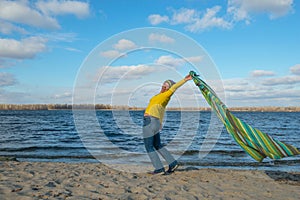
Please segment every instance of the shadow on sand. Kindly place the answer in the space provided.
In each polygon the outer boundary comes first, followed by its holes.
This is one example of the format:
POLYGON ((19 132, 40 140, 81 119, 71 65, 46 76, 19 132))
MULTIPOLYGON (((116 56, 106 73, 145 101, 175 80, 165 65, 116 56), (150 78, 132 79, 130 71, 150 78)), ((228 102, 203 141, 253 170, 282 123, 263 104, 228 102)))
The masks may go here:
POLYGON ((291 172, 273 171, 265 171, 266 175, 267 175, 274 180, 279 182, 281 183, 293 185, 300 185, 300 173, 298 172, 291 172))

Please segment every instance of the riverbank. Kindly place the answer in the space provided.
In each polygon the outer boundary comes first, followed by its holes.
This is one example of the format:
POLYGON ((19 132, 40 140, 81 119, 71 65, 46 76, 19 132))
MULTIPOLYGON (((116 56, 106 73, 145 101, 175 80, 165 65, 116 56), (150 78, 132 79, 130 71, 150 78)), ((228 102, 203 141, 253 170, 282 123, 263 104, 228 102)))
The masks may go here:
POLYGON ((240 199, 286 199, 295 200, 299 198, 300 194, 300 172, 290 172, 263 171, 251 170, 240 170, 218 169, 209 168, 207 169, 198 169, 179 167, 177 171, 170 175, 150 175, 146 173, 147 169, 142 173, 129 173, 127 169, 132 166, 124 166, 122 171, 119 171, 102 164, 92 163, 65 163, 43 162, 26 162, 2 161, 0 164, 0 191, 1 199, 93 199, 240 199))

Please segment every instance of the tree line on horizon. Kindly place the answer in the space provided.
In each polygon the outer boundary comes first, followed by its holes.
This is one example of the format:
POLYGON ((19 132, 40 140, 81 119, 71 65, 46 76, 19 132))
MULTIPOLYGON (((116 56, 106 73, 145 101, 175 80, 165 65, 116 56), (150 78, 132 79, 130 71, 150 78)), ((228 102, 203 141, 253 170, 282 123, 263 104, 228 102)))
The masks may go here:
POLYGON ((74 108, 75 109, 108 109, 106 110, 113 109, 118 109, 123 110, 130 109, 135 110, 140 108, 135 107, 131 107, 122 105, 118 105, 114 106, 107 104, 78 104, 74 105, 70 104, 0 104, 0 110, 70 110, 74 108))
MULTIPOLYGON (((74 105, 70 104, 0 104, 0 110, 64 110, 81 109, 85 109, 108 110, 143 110, 146 108, 138 107, 132 107, 125 105, 112 105, 114 106, 107 104, 78 104, 74 105)), ((246 111, 268 112, 300 112, 300 107, 291 106, 283 107, 269 106, 265 106, 267 107, 234 107, 228 108, 232 111, 241 111, 248 112, 246 111)), ((169 107, 171 108, 167 108, 167 110, 178 110, 201 111, 209 111, 212 110, 208 107, 186 107, 182 108, 178 107, 169 107)))
POLYGON ((103 104, 95 104, 97 105, 89 104, 81 104, 77 105, 67 104, 0 104, 0 110, 58 110, 63 109, 68 110, 73 109, 73 106, 76 109, 112 109, 112 106, 103 104))

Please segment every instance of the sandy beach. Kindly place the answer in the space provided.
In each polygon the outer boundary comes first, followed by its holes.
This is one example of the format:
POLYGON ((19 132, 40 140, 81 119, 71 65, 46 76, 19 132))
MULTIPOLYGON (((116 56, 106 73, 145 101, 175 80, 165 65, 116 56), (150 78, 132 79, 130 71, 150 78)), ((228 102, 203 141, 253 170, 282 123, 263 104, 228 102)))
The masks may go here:
POLYGON ((263 171, 251 170, 209 169, 197 169, 181 166, 173 174, 167 175, 150 175, 146 173, 132 173, 124 171, 118 171, 102 164, 92 163, 65 163, 43 162, 28 162, 2 161, 0 164, 0 196, 2 200, 11 199, 116 199, 240 199, 299 199, 300 193, 300 172, 290 172, 263 171))

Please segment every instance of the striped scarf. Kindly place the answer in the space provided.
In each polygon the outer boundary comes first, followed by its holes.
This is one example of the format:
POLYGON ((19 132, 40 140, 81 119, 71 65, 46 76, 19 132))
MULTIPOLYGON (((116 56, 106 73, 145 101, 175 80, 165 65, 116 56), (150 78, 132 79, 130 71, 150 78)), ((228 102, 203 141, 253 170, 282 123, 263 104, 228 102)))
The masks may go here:
POLYGON ((238 144, 248 153, 251 157, 260 162, 265 158, 268 157, 272 159, 281 159, 281 158, 295 155, 300 154, 299 150, 291 145, 286 144, 277 140, 255 128, 254 128, 242 121, 236 117, 231 113, 223 102, 219 99, 214 91, 202 80, 197 76, 195 72, 191 71, 190 74, 193 78, 193 80, 197 86, 198 86, 204 97, 213 110, 224 124, 227 130, 238 144))

